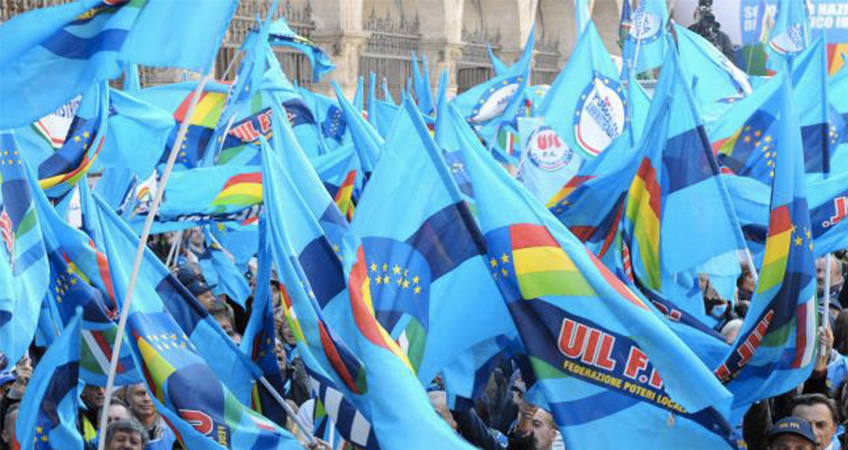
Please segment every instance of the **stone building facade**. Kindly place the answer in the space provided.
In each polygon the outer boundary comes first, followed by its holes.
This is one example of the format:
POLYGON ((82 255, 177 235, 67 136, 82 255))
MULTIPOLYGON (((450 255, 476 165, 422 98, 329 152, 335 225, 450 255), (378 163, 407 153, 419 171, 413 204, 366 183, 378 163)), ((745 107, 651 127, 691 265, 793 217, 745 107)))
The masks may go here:
MULTIPOLYGON (((368 81, 368 74, 373 71, 380 83, 384 78, 396 100, 412 72, 412 52, 427 59, 433 85, 444 68, 450 75, 449 94, 455 94, 487 79, 493 74, 486 52, 488 44, 506 64, 517 60, 533 22, 538 24, 532 84, 549 84, 566 61, 575 43, 574 0, 279 0, 275 16, 285 16, 296 31, 317 43, 330 55, 337 68, 320 83, 312 84, 310 63, 304 57, 287 49, 278 49, 277 53, 288 78, 321 92, 330 93, 329 81, 337 81, 348 95, 353 95, 360 74, 368 81)), ((266 14, 272 0, 241 0, 217 60, 216 75, 220 78, 232 79, 240 57, 238 49, 248 31, 255 26, 254 17, 266 14)), ((622 0, 590 0, 592 16, 609 50, 614 54, 621 54, 617 42, 617 32, 622 0)), ((67 2, 71 0, 0 0, 0 20, 5 20, 28 9, 67 2)), ((175 71, 147 69, 142 72, 142 82, 148 85, 177 80, 193 75, 175 71)))

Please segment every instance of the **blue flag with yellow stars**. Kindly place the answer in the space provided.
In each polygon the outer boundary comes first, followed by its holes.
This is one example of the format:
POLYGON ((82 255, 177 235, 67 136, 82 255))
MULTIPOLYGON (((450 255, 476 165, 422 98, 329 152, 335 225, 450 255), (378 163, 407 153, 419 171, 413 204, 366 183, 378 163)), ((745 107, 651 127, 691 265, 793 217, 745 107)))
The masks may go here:
POLYGON ((406 100, 386 142, 386 147, 393 150, 383 155, 363 195, 351 226, 360 239, 367 267, 373 306, 377 319, 406 352, 422 383, 429 383, 436 373, 476 343, 509 332, 513 328, 503 304, 498 298, 480 232, 450 172, 414 104, 406 100), (484 309, 488 314, 477 314, 484 309))
POLYGON ((72 450, 83 448, 83 440, 76 426, 76 419, 79 408, 79 372, 82 312, 78 308, 57 340, 50 346, 37 365, 27 386, 18 415, 13 435, 15 439, 12 443, 12 448, 23 450, 49 450, 53 449, 72 450))
POLYGON ((277 154, 270 147, 263 145, 264 176, 267 222, 263 223, 267 241, 282 282, 281 293, 286 318, 292 330, 305 365, 313 377, 321 378, 323 383, 344 396, 361 415, 353 414, 348 404, 342 409, 338 400, 326 405, 339 421, 335 429, 359 446, 373 449, 377 440, 382 448, 424 448, 466 449, 470 447, 434 413, 406 355, 374 316, 363 255, 360 247, 354 263, 347 241, 342 251, 346 268, 353 266, 349 280, 343 274, 340 280, 336 279, 338 257, 327 251, 326 237, 304 198, 297 192, 299 187, 283 169, 277 154), (298 257, 298 251, 305 245, 323 249, 324 259, 298 257), (335 293, 333 301, 322 310, 321 301, 338 280, 342 282, 341 290, 335 293), (369 425, 348 422, 357 417, 368 419, 369 425), (316 278, 322 270, 330 277, 316 278))
POLYGON ((788 76, 782 72, 775 77, 780 86, 774 96, 781 106, 777 151, 763 261, 759 273, 759 280, 743 325, 723 364, 716 368, 715 374, 734 394, 733 419, 738 421, 753 402, 793 389, 810 375, 818 350, 818 312, 816 306, 816 273, 814 265, 812 229, 805 188, 801 149, 801 139, 788 76))
MULTIPOLYGON (((731 397, 694 353, 664 324, 648 304, 635 294, 602 265, 568 230, 486 154, 467 126, 462 150, 468 173, 475 186, 478 215, 488 251, 491 275, 496 281, 523 343, 536 382, 534 391, 538 396, 529 400, 550 411, 568 449, 622 448, 622 436, 627 436, 624 448, 643 448, 731 449, 730 428, 723 415, 731 397)), ((460 119, 460 113, 453 109, 453 117, 460 119)))

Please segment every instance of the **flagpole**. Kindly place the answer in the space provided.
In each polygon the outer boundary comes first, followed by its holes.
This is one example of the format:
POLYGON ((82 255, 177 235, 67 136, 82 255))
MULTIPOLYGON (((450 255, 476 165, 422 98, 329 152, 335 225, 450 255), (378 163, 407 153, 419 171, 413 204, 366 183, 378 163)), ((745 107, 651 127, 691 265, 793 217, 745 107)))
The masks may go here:
POLYGON ((166 267, 170 268, 172 262, 176 259, 181 247, 182 242, 183 238, 183 234, 185 230, 180 230, 177 235, 175 242, 172 245, 170 249, 165 263, 166 267))
MULTIPOLYGON (((146 243, 163 196, 166 185, 176 160, 177 156, 186 136, 191 117, 198 103, 203 89, 212 76, 211 69, 201 80, 193 92, 192 97, 185 118, 181 124, 174 144, 169 154, 166 167, 163 173, 159 188, 156 191, 153 202, 146 218, 133 264, 133 267, 124 300, 115 338, 106 385, 106 395, 102 411, 107 411, 111 403, 111 394, 114 388, 115 376, 130 307, 133 299, 134 289, 146 248, 146 243)), ((105 440, 108 418, 108 414, 102 414, 99 429, 100 438, 98 445, 98 450, 105 450, 105 440)))
POLYGON ((298 416, 292 408, 280 395, 276 390, 264 376, 259 378, 260 383, 268 390, 271 395, 285 410, 288 415, 309 441, 309 447, 318 443, 313 433, 309 432, 301 417, 298 416))

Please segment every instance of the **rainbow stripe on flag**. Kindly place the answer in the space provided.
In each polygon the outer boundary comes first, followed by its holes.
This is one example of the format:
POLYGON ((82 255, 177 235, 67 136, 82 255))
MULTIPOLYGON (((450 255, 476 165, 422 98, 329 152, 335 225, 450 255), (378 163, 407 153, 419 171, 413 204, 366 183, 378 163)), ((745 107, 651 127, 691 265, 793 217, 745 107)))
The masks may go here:
MULTIPOLYGON (((757 293, 762 293, 781 283, 785 277, 790 247, 793 243, 793 235, 796 229, 792 222, 788 205, 784 205, 770 211, 770 216, 764 257, 760 274, 760 278, 757 288, 757 293)), ((809 245, 812 249, 812 240, 809 245)), ((803 241, 803 237, 797 238, 803 241)))
POLYGON ((347 174, 342 184, 337 191, 334 198, 334 201, 338 207, 340 212, 346 217, 348 221, 351 221, 353 217, 355 207, 353 201, 353 194, 357 171, 355 170, 351 170, 347 174))
MULTIPOLYGON (((205 91, 200 94, 201 96, 190 119, 189 125, 201 126, 207 128, 215 128, 222 113, 227 97, 227 92, 215 92, 205 91)), ((174 117, 178 122, 182 123, 186 116, 190 104, 194 94, 193 90, 180 104, 174 113, 174 117)))
POLYGON ((646 274, 649 287, 656 290, 660 290, 661 282, 660 268, 661 188, 656 177, 656 171, 649 158, 644 157, 633 181, 629 192, 626 209, 627 218, 634 223, 633 236, 639 244, 639 248, 642 265, 646 274))
POLYGON ((550 208, 566 206, 568 203, 568 198, 571 193, 591 179, 596 177, 593 176, 575 175, 547 202, 546 207, 550 208))
POLYGON ((262 185, 262 172, 245 173, 232 176, 225 184, 219 193, 212 202, 212 205, 249 205, 261 203, 263 198, 262 185))
MULTIPOLYGON (((546 296, 579 296, 584 297, 597 295, 571 259, 544 226, 532 224, 516 224, 509 227, 514 267, 520 293, 524 300, 546 296)), ((508 263, 508 255, 500 255, 501 263, 508 263)))

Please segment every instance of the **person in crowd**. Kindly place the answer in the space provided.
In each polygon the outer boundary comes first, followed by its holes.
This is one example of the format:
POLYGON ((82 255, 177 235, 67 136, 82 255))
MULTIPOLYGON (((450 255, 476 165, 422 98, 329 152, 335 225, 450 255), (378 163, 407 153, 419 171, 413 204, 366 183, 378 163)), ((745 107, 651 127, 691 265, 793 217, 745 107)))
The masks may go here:
POLYGON ((737 279, 736 285, 737 287, 737 301, 750 301, 756 288, 756 282, 750 269, 746 264, 741 267, 741 272, 737 279))
MULTIPOLYGON (((4 384, 5 393, 0 401, 0 424, 4 423, 12 407, 17 406, 23 397, 27 385, 32 375, 33 368, 31 358, 26 354, 15 366, 14 368, 3 377, 6 382, 4 384), (13 381, 9 383, 9 377, 13 377, 13 381)), ((9 447, 0 447, 0 450, 7 450, 9 447)))
MULTIPOLYGON (((831 257, 830 265, 829 269, 830 273, 830 302, 839 304, 839 298, 844 282, 842 267, 842 261, 835 257, 831 257)), ((816 269, 817 291, 818 298, 823 301, 825 290, 825 283, 827 260, 824 256, 816 259, 816 269)), ((843 307, 846 305, 839 305, 843 307)))
POLYGON ((743 320, 739 318, 735 318, 727 322, 722 328, 720 332, 723 337, 728 344, 732 344, 735 340, 743 324, 743 320))
POLYGON ((768 450, 816 450, 816 437, 810 425, 806 420, 796 417, 787 417, 776 422, 769 433, 769 439, 768 450))
POLYGON ((2 443, 2 450, 12 450, 12 443, 15 438, 15 429, 20 403, 16 403, 11 405, 6 413, 3 423, 3 429, 0 433, 0 443, 2 443))
POLYGON ((719 22, 717 22, 712 9, 712 0, 701 0, 694 14, 694 22, 688 29, 698 34, 716 47, 729 61, 733 61, 735 57, 732 43, 728 35, 720 30, 721 26, 719 22))
POLYGON ((143 450, 149 447, 148 437, 143 426, 134 420, 119 420, 109 424, 106 431, 106 437, 105 448, 108 450, 143 450))
POLYGON ((82 401, 80 407, 78 421, 81 434, 85 442, 92 442, 97 436, 99 424, 98 417, 105 401, 105 387, 86 384, 83 389, 80 395, 82 401))
POLYGON ((796 417, 807 422, 811 425, 817 445, 817 450, 835 450, 839 449, 839 442, 835 439, 838 420, 838 415, 836 403, 825 395, 818 393, 800 395, 794 399, 791 412, 792 416, 796 417))
POLYGON ((147 431, 147 435, 148 442, 145 447, 146 450, 171 450, 176 441, 176 437, 174 433, 157 412, 144 384, 134 384, 125 387, 123 397, 130 411, 134 417, 147 431))
POLYGON ((194 269, 189 265, 183 265, 178 270, 176 274, 177 278, 202 305, 210 312, 222 308, 222 302, 217 297, 213 295, 210 288, 202 278, 198 271, 194 269))
POLYGON ((110 404, 109 409, 107 415, 107 424, 121 420, 135 420, 132 414, 128 408, 121 400, 117 398, 113 398, 110 404))

